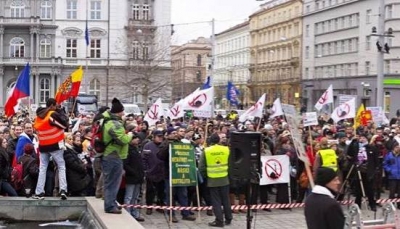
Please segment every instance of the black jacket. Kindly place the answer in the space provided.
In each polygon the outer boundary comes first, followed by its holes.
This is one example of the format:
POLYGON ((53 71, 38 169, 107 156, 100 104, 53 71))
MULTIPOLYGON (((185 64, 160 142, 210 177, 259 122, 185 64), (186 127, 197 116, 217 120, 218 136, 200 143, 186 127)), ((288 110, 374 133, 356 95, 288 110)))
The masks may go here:
POLYGON ((9 155, 7 154, 6 150, 0 147, 0 181, 3 180, 9 180, 11 173, 11 168, 9 155))
POLYGON ((64 151, 64 157, 66 168, 66 177, 68 186, 68 190, 72 192, 77 192, 82 191, 87 188, 88 185, 90 181, 90 177, 88 176, 86 166, 78 156, 78 154, 74 148, 66 143, 67 150, 64 151))
MULTIPOLYGON (((345 218, 343 212, 339 203, 333 198, 327 195, 320 192, 315 192, 315 188, 320 186, 315 186, 312 193, 308 196, 305 202, 305 216, 308 229, 343 229, 345 224, 345 218)), ((325 188, 325 190, 329 192, 329 190, 325 188)))
MULTIPOLYGON (((376 171, 379 169, 379 150, 377 147, 367 144, 365 147, 367 154, 367 160, 366 171, 360 169, 360 172, 365 173, 366 173, 368 179, 370 180, 374 179, 376 171)), ((347 154, 349 157, 349 159, 352 164, 356 164, 357 160, 358 160, 359 144, 358 140, 354 139, 349 145, 347 152, 347 154)))
POLYGON ((130 144, 127 158, 123 160, 123 162, 125 173, 126 184, 141 184, 144 180, 144 169, 141 156, 138 151, 137 147, 131 145, 130 144))

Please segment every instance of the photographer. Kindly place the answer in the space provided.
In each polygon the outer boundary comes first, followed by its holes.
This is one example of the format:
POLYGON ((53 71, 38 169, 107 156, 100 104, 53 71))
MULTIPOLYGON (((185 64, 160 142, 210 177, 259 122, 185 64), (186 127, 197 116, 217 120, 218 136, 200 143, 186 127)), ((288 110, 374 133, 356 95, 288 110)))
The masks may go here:
POLYGON ((357 139, 357 137, 352 140, 348 148, 348 154, 350 162, 355 166, 351 173, 354 173, 350 176, 357 179, 353 179, 355 188, 356 196, 355 202, 361 207, 361 200, 363 196, 362 189, 363 188, 359 185, 363 185, 364 190, 369 202, 369 205, 372 211, 376 211, 376 203, 374 199, 374 190, 373 186, 375 181, 375 174, 379 167, 379 162, 378 160, 379 152, 377 148, 369 144, 368 145, 368 140, 366 135, 361 135, 361 133, 357 139), (358 171, 361 177, 362 181, 359 180, 358 171))

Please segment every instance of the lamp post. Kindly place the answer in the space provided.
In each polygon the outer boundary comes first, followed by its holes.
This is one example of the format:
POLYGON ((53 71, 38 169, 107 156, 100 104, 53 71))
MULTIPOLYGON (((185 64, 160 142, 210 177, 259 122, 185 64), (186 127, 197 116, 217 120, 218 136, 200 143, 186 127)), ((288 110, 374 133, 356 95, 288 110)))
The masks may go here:
POLYGON ((371 36, 377 36, 378 40, 376 44, 378 53, 377 58, 377 86, 376 105, 383 108, 384 102, 384 90, 383 86, 384 72, 384 54, 389 52, 390 49, 387 43, 384 46, 384 37, 393 37, 393 31, 390 27, 386 33, 385 30, 385 0, 379 0, 379 12, 378 27, 373 27, 371 36))

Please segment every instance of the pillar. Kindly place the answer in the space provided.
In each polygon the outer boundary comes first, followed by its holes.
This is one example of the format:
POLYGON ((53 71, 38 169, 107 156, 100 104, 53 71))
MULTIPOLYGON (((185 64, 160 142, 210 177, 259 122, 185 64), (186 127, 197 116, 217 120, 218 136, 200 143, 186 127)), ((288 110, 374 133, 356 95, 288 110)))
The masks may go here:
POLYGON ((54 89, 56 85, 54 84, 56 84, 55 81, 55 73, 53 72, 51 73, 50 86, 50 95, 55 95, 55 89, 54 89))
POLYGON ((3 56, 3 48, 4 44, 3 43, 4 31, 4 27, 1 27, 0 25, 0 62, 2 62, 3 56))
MULTIPOLYGON (((0 88, 4 88, 3 82, 4 78, 4 68, 2 67, 0 67, 0 88)), ((2 107, 4 106, 5 100, 6 90, 2 90, 2 92, 0 98, 0 106, 2 107)))
POLYGON ((39 105, 40 101, 40 95, 39 93, 40 89, 39 74, 36 74, 35 77, 35 90, 36 88, 35 93, 35 103, 39 105))
POLYGON ((33 62, 34 58, 34 35, 35 29, 34 27, 30 27, 30 52, 31 62, 33 62))
POLYGON ((38 28, 36 31, 36 62, 39 62, 40 50, 40 31, 38 28))

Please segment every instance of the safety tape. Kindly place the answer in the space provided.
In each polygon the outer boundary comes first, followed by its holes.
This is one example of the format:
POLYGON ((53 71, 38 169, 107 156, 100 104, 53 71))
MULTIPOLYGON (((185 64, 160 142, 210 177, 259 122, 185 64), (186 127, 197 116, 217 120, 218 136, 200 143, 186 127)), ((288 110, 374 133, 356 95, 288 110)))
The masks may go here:
MULTIPOLYGON (((186 207, 180 206, 165 206, 143 205, 129 205, 123 204, 125 205, 118 205, 121 207, 126 208, 149 209, 153 209, 158 210, 156 209, 167 210, 192 210, 197 211, 212 210, 212 206, 191 207, 191 206, 186 207)), ((264 204, 250 205, 250 209, 258 210, 263 209, 277 209, 298 208, 303 208, 305 205, 305 203, 292 203, 282 204, 274 203, 272 204, 264 204)), ((400 198, 397 198, 393 199, 380 199, 375 202, 379 204, 391 202, 396 203, 400 202, 400 198)), ((249 206, 245 205, 232 205, 231 208, 233 210, 247 210, 249 206)), ((349 205, 354 203, 354 201, 352 200, 347 200, 338 202, 342 205, 349 205)))

